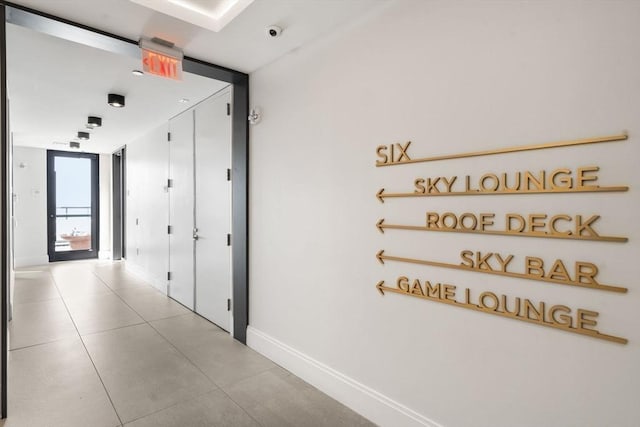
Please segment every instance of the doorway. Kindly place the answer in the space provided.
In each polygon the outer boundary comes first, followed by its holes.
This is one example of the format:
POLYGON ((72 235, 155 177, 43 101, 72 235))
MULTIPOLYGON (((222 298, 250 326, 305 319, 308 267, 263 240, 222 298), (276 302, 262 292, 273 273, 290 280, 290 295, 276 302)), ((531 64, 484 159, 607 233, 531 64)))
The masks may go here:
POLYGON ((231 305, 232 280, 231 261, 232 186, 231 175, 231 90, 226 88, 187 111, 171 119, 169 126, 171 136, 169 146, 170 159, 169 214, 170 231, 169 248, 170 277, 168 295, 225 330, 232 331, 231 305))
MULTIPOLYGON (((0 345, 2 349, 0 367, 0 409, 2 418, 7 416, 7 297, 10 286, 11 259, 8 255, 8 204, 10 199, 9 174, 11 167, 7 166, 10 144, 10 135, 8 131, 7 80, 7 52, 5 45, 7 25, 14 30, 31 30, 43 35, 47 35, 139 61, 140 53, 137 41, 113 35, 17 5, 0 1, 0 102, 1 106, 0 153, 4 165, 0 180, 2 191, 2 261, 2 303, 0 307, 1 329, 0 345)), ((233 183, 233 220, 223 242, 231 241, 233 275, 232 280, 233 298, 230 305, 233 310, 233 337, 242 343, 246 342, 246 332, 248 321, 248 245, 247 237, 248 191, 248 134, 249 94, 247 74, 189 57, 183 57, 183 73, 217 80, 232 85, 231 98, 232 124, 231 147, 233 154, 229 168, 233 183)), ((74 56, 65 52, 63 56, 43 47, 16 49, 42 63, 40 56, 46 53, 68 58, 74 56)), ((98 224, 94 219, 91 229, 90 250, 84 249, 84 255, 91 251, 94 258, 98 255, 98 224)), ((102 91, 105 95, 112 90, 122 90, 119 82, 93 79, 104 84, 102 91)), ((115 111, 130 113, 133 102, 127 104, 127 110, 109 110, 104 112, 105 124, 114 123, 115 111)), ((90 209, 93 219, 98 211, 98 195, 97 189, 91 200, 90 209)), ((39 215, 46 230, 51 220, 47 206, 39 215), (47 212, 47 224, 43 223, 47 212)), ((26 191, 29 198, 40 199, 40 189, 48 184, 43 180, 42 186, 33 187, 36 191, 26 191)), ((49 84, 37 87, 38 96, 42 96, 43 88, 54 88, 58 86, 46 72, 49 84)), ((98 136, 106 137, 111 128, 106 126, 91 139, 94 146, 99 142, 98 136)), ((64 132, 73 132, 83 123, 76 121, 65 128, 64 132)), ((47 143, 65 145, 68 137, 64 136, 59 139, 49 139, 47 143)), ((93 187, 97 181, 98 165, 95 161, 91 181, 93 187)), ((137 207, 132 203, 127 203, 128 216, 133 216, 137 207)), ((161 235, 166 239, 166 217, 156 217, 163 222, 161 235)), ((85 64, 94 64, 93 57, 75 55, 82 58, 85 64)), ((132 258, 138 252, 130 247, 126 254, 132 258)), ((133 149, 127 152, 129 164, 133 163, 133 149)), ((40 241, 44 247, 47 240, 44 229, 40 241)), ((69 82, 75 81, 71 72, 64 77, 69 82)), ((90 105, 97 106, 104 102, 101 97, 90 105)), ((70 242, 66 256, 83 251, 70 250, 70 242)), ((67 95, 67 99, 80 99, 85 102, 89 97, 75 98, 67 95)), ((50 104, 40 102, 41 107, 51 109, 50 104)), ((53 202, 53 215, 56 220, 56 203, 53 202)), ((47 246, 37 253, 47 255, 47 246)), ((156 117, 147 111, 142 117, 156 117)), ((135 239, 135 234, 129 233, 129 242, 135 239)), ((102 196, 110 192, 102 186, 102 196)), ((76 71, 88 74, 83 68, 78 67, 76 71)), ((158 185, 165 186, 166 176, 158 185)), ((104 172, 107 168, 104 163, 100 167, 104 172)), ((123 203, 129 201, 125 193, 123 203)), ((32 117, 37 109, 29 111, 32 117)), ((89 103, 85 103, 82 108, 90 107, 89 103)), ((162 278, 166 277, 166 271, 162 271, 162 278)), ((42 163, 47 158, 43 152, 42 163)), ((42 78, 30 81, 46 81, 42 78)), ((110 141, 122 141, 112 137, 110 141)), ((101 207, 108 206, 104 200, 101 207)), ((92 114, 102 112, 86 111, 92 114)), ((41 67, 31 68, 42 71, 41 67)), ((132 173, 127 177, 132 181, 132 173)), ((141 223, 140 228, 147 226, 141 223)))
POLYGON ((98 244, 99 220, 98 155, 91 153, 81 153, 47 150, 47 199, 48 231, 48 254, 50 262, 98 258, 98 244))

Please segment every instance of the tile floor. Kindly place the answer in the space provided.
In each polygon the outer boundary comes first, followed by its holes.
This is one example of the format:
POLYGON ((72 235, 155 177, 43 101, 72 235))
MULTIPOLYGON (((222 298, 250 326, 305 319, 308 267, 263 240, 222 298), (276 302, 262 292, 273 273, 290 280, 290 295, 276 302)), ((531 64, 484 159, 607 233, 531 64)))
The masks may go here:
POLYGON ((9 417, 1 426, 93 427, 134 426, 244 426, 303 427, 372 426, 370 422, 245 346, 233 340, 227 333, 168 298, 143 281, 125 271, 122 263, 98 261, 77 261, 23 269, 17 272, 14 293, 14 317, 10 324, 9 385, 9 417))

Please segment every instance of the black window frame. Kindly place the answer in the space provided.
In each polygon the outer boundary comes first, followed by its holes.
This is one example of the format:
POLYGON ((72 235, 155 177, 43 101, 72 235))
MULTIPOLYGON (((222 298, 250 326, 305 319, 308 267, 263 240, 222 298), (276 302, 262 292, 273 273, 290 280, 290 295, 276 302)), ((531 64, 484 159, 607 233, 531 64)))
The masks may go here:
POLYGON ((99 222, 100 221, 99 214, 100 191, 99 186, 99 155, 94 153, 76 152, 53 150, 47 150, 47 242, 49 262, 68 261, 74 260, 93 259, 98 258, 99 250, 99 235, 100 231, 99 222), (85 250, 55 251, 57 219, 56 192, 55 161, 56 157, 79 158, 83 158, 90 159, 91 165, 91 249, 85 250))

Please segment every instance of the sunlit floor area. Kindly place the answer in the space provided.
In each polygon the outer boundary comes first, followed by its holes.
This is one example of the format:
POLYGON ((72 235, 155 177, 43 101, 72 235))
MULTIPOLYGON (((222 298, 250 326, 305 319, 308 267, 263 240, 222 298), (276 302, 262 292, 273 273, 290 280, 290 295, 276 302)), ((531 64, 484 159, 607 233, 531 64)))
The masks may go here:
POLYGON ((16 273, 13 318, 10 324, 9 387, 9 416, 3 426, 190 426, 367 426, 372 424, 352 411, 247 347, 233 340, 229 334, 170 299, 137 277, 125 271, 123 263, 99 261, 75 261, 22 269, 16 273))

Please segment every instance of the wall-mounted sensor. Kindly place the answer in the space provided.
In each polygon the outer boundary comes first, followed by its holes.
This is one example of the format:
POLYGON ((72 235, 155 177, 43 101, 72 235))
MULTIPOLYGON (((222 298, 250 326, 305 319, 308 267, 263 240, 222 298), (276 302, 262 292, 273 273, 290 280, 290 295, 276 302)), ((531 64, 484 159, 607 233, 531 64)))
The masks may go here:
POLYGON ((275 26, 270 26, 266 28, 267 35, 272 38, 274 38, 278 37, 282 34, 283 30, 281 27, 275 26))
POLYGON ((252 108, 248 117, 248 120, 251 125, 254 125, 260 122, 262 118, 262 113, 260 108, 258 107, 254 107, 256 108, 252 108))

